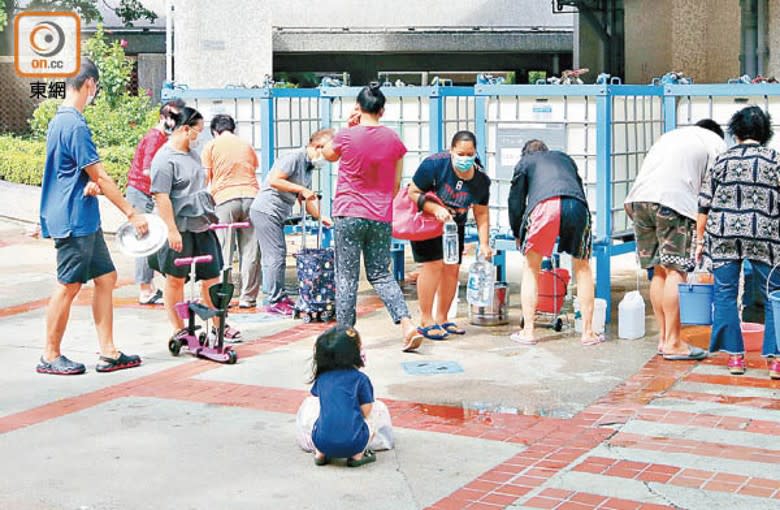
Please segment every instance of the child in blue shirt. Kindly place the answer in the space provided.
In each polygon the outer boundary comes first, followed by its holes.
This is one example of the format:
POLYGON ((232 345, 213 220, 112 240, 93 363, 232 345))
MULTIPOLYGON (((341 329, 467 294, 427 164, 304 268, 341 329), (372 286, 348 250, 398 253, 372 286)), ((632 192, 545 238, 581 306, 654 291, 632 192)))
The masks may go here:
POLYGON ((372 434, 366 419, 371 412, 374 400, 372 384, 367 376, 359 370, 364 364, 361 354, 361 341, 358 332, 350 327, 337 326, 320 335, 316 342, 313 363, 313 372, 311 393, 320 399, 320 414, 313 427, 312 438, 315 448, 315 464, 320 466, 327 464, 331 458, 347 458, 347 466, 356 467, 376 461, 375 453, 367 448, 372 434))

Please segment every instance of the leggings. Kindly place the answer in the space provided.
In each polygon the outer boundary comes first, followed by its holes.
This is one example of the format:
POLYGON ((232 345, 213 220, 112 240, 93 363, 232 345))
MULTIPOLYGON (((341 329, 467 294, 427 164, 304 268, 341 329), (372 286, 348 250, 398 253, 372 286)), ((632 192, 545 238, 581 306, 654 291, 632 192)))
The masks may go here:
POLYGON ((393 277, 390 268, 391 224, 362 218, 344 217, 335 217, 335 224, 336 312, 338 325, 353 327, 356 321, 356 312, 357 294, 360 272, 360 255, 363 254, 367 278, 384 303, 394 323, 398 324, 402 319, 410 316, 404 297, 398 284, 393 277))

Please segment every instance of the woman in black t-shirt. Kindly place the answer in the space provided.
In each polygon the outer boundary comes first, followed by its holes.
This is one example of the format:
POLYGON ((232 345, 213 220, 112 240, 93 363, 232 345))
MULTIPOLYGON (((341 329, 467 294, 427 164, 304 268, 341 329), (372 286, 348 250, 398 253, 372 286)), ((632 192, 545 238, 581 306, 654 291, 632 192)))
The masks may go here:
POLYGON ((431 155, 422 162, 416 172, 409 189, 410 198, 420 203, 420 196, 432 191, 443 202, 444 207, 432 201, 425 201, 423 209, 443 223, 453 220, 458 226, 459 248, 459 264, 443 264, 442 236, 428 240, 411 242, 414 260, 422 265, 417 284, 421 318, 419 332, 427 338, 434 340, 442 340, 451 334, 466 334, 456 323, 447 321, 447 315, 456 292, 463 249, 465 224, 469 208, 472 208, 477 224, 481 253, 488 259, 492 258, 492 251, 489 245, 489 212, 488 208, 490 181, 476 158, 476 137, 471 131, 460 131, 453 136, 450 151, 431 155), (433 311, 433 301, 438 294, 437 310, 433 311))

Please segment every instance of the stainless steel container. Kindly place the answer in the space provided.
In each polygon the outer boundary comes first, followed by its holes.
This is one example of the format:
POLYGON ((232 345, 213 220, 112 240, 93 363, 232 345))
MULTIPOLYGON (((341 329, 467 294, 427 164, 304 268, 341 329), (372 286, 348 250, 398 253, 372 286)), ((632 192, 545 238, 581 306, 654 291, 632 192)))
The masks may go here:
POLYGON ((483 326, 495 326, 509 324, 509 297, 508 284, 505 282, 496 282, 494 286, 494 296, 492 305, 488 307, 482 307, 469 304, 469 321, 472 325, 483 326))

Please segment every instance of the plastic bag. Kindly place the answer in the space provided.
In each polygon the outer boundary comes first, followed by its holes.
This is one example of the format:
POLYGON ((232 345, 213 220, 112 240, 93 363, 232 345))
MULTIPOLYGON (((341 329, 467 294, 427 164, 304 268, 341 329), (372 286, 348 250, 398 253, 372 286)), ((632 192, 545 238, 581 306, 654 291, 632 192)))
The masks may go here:
MULTIPOLYGON (((374 431, 374 435, 367 447, 375 451, 388 450, 394 448, 394 439, 391 418, 388 408, 383 402, 376 400, 373 404, 372 411, 367 419, 370 429, 374 431)), ((302 403, 298 410, 296 417, 296 440, 301 449, 308 452, 314 452, 314 445, 312 439, 312 432, 314 424, 319 416, 320 410, 319 398, 310 395, 302 403)))

